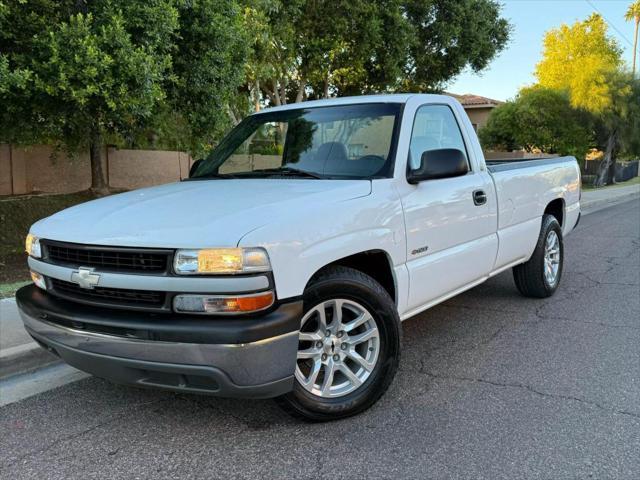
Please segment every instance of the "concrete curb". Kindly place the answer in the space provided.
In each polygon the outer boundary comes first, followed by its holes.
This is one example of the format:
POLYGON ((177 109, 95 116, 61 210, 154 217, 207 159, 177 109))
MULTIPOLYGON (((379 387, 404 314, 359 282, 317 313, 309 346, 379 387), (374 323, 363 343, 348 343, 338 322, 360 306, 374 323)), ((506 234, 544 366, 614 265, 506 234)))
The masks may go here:
POLYGON ((61 361, 58 357, 41 347, 35 342, 31 342, 26 344, 16 346, 0 351, 0 379, 4 379, 13 375, 24 373, 50 365, 61 361))
POLYGON ((9 377, 29 372, 61 361, 57 357, 45 349, 39 346, 25 330, 16 305, 15 298, 0 299, 0 379, 4 380, 9 377))
POLYGON ((581 203, 581 209, 584 214, 592 213, 607 207, 630 201, 636 198, 640 198, 640 192, 636 191, 608 198, 589 200, 584 198, 581 203))

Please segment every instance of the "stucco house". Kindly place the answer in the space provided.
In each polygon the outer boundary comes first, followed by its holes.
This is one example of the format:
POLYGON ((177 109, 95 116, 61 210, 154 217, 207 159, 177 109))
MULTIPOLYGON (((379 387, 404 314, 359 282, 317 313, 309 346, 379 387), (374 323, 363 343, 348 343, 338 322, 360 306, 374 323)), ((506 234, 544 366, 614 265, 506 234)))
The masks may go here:
POLYGON ((460 95, 447 92, 447 95, 453 96, 455 98, 462 104, 475 130, 478 131, 487 123, 491 110, 505 102, 473 94, 466 94, 460 95))

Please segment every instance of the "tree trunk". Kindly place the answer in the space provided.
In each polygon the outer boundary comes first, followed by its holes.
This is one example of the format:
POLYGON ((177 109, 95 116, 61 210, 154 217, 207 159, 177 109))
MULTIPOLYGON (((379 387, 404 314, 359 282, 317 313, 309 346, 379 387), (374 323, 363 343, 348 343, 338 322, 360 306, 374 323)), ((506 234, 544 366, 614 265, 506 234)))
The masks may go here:
POLYGON ((640 21, 640 17, 636 17, 635 25, 634 46, 633 50, 632 77, 635 78, 636 61, 637 53, 637 46, 639 29, 640 21))
POLYGON ((102 166, 102 161, 101 157, 102 149, 102 137, 98 127, 94 127, 91 132, 90 147, 90 157, 92 181, 91 186, 91 191, 103 195, 108 193, 108 187, 102 166))
POLYGON ((616 165, 615 154, 615 150, 614 148, 614 152, 612 155, 612 160, 610 163, 607 173, 607 183, 608 185, 612 185, 616 183, 615 178, 616 165))
POLYGON ((278 85, 276 81, 273 81, 273 90, 275 102, 276 107, 277 106, 281 106, 283 103, 279 92, 278 85))
POLYGON ((263 84, 260 87, 262 92, 264 93, 269 100, 271 106, 275 104, 275 96, 272 90, 271 90, 263 84))
POLYGON ((288 82, 285 77, 280 83, 280 98, 281 104, 285 105, 286 104, 288 103, 287 98, 286 92, 286 88, 288 84, 288 82))
POLYGON ((259 81, 256 81, 256 82, 253 94, 254 98, 254 106, 255 112, 259 112, 261 110, 260 101, 260 85, 259 81))
POLYGON ((614 156, 614 152, 617 140, 617 130, 615 129, 610 132, 608 139, 604 157, 599 166, 597 175, 593 185, 596 187, 600 187, 605 185, 609 179, 609 173, 611 165, 615 165, 614 156))
POLYGON ((231 107, 232 106, 227 105, 227 109, 230 120, 231 119, 233 126, 237 126, 238 125, 240 121, 235 113, 231 107))
POLYGON ((300 79, 300 83, 296 97, 295 101, 296 103, 300 103, 303 99, 304 95, 305 85, 304 81, 301 77, 300 79))

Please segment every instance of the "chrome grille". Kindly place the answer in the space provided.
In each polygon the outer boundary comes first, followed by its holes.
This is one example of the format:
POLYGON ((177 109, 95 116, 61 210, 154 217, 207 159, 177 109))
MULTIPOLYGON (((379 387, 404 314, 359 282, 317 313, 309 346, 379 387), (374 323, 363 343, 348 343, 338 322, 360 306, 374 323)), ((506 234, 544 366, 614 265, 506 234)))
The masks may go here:
POLYGON ((79 267, 77 266, 93 267, 101 271, 147 273, 167 273, 171 252, 167 250, 137 249, 122 247, 100 247, 48 241, 41 241, 45 249, 45 260, 51 263, 79 267))
POLYGON ((60 297, 92 304, 106 304, 119 307, 161 308, 165 306, 166 292, 155 291, 98 287, 91 289, 82 288, 77 284, 53 278, 49 278, 49 285, 52 293, 60 297))

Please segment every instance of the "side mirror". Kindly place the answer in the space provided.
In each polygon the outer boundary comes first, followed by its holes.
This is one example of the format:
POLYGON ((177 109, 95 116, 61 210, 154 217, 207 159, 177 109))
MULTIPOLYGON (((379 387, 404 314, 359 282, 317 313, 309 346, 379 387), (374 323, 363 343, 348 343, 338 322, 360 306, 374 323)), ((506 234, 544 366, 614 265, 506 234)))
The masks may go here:
POLYGON ((407 177, 408 183, 415 184, 425 180, 447 178, 465 175, 469 170, 467 158, 461 150, 450 148, 431 150, 422 153, 420 165, 418 168, 409 171, 407 177))
POLYGON ((201 164, 203 160, 201 159, 197 159, 199 160, 195 160, 193 164, 191 166, 189 172, 189 178, 193 177, 198 168, 201 164))

